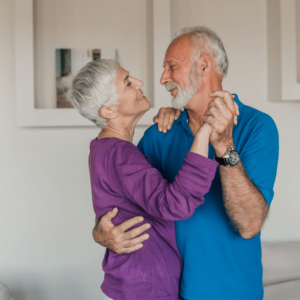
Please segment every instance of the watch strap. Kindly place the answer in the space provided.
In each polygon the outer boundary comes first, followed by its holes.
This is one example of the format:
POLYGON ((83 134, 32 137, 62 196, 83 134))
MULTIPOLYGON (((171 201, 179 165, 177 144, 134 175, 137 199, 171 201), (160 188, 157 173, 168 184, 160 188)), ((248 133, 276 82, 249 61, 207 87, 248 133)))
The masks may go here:
POLYGON ((217 157, 215 154, 214 159, 215 161, 219 163, 219 165, 226 166, 227 166, 226 159, 227 158, 221 157, 217 157))

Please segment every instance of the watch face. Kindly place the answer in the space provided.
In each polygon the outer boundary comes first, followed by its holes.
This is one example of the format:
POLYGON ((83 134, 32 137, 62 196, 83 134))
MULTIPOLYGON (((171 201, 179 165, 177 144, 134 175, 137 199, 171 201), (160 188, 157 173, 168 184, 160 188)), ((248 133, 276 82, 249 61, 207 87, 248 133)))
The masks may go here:
POLYGON ((233 151, 229 154, 228 163, 232 166, 238 165, 237 164, 239 161, 239 156, 237 151, 233 151))

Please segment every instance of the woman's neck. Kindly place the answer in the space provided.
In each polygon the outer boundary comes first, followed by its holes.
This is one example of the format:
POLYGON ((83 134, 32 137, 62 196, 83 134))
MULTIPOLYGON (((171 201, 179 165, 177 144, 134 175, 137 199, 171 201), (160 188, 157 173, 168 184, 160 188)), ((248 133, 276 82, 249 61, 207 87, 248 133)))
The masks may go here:
POLYGON ((132 143, 134 132, 134 127, 132 128, 117 128, 109 125, 102 128, 98 136, 98 139, 113 137, 127 141, 132 143))

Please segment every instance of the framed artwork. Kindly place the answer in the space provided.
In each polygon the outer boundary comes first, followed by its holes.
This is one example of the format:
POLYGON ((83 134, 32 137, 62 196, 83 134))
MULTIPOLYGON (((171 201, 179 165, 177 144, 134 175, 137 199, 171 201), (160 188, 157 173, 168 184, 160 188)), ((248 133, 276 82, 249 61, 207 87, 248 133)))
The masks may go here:
POLYGON ((299 75, 300 67, 300 48, 299 50, 300 42, 300 0, 280 0, 281 16, 281 56, 282 78, 282 100, 300 100, 300 73, 299 75))
POLYGON ((267 60, 268 82, 268 99, 271 101, 300 101, 300 0, 267 0, 267 60))
MULTIPOLYGON (((34 5, 40 5, 41 1, 27 0, 15 0, 15 52, 16 86, 17 126, 24 127, 78 126, 95 126, 92 122, 82 117, 67 100, 65 96, 74 75, 87 61, 101 57, 117 59, 122 56, 122 51, 117 46, 113 47, 115 42, 111 38, 109 48, 104 47, 97 42, 86 41, 84 30, 90 30, 83 27, 81 34, 77 36, 77 31, 69 25, 67 34, 71 37, 69 45, 64 38, 59 39, 55 34, 55 30, 46 37, 40 34, 41 26, 34 27, 34 5), (35 41, 35 36, 40 36, 39 40, 35 41), (39 53, 35 53, 35 49, 39 49, 39 53), (44 57, 39 54, 43 52, 44 57)), ((144 34, 147 38, 145 47, 147 51, 146 59, 147 73, 148 98, 152 104, 151 108, 140 120, 138 125, 153 125, 153 118, 157 113, 160 107, 171 105, 171 99, 164 87, 160 85, 160 79, 164 55, 171 38, 170 7, 171 0, 146 0, 147 15, 146 34, 144 34)), ((134 67, 139 70, 138 61, 134 67)), ((83 12, 77 10, 78 17, 83 12)), ((54 30, 56 25, 54 21, 54 30)))

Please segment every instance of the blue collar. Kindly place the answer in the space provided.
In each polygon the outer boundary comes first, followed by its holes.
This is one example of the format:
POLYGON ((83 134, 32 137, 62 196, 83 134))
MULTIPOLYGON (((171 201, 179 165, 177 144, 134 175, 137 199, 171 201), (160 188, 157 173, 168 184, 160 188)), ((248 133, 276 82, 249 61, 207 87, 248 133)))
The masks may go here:
MULTIPOLYGON (((181 115, 178 119, 174 121, 175 125, 176 123, 180 123, 183 122, 183 124, 187 123, 188 118, 188 114, 186 109, 185 108, 181 115)), ((238 104, 239 110, 240 114, 241 113, 242 108, 244 105, 239 99, 237 95, 235 94, 231 94, 235 96, 234 101, 238 104)), ((238 117, 238 121, 240 116, 240 115, 238 117)))

